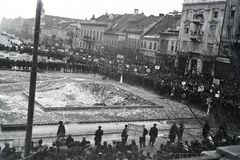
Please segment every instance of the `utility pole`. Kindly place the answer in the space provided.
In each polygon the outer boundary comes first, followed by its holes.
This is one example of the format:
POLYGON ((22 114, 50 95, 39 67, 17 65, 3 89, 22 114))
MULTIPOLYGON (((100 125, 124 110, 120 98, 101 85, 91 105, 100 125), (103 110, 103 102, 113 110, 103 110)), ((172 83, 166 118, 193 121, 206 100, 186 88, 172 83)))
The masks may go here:
POLYGON ((27 124, 26 130, 25 147, 25 152, 24 156, 27 157, 30 155, 31 144, 32 134, 33 121, 34 111, 35 93, 36 86, 37 70, 37 56, 39 40, 40 22, 41 12, 42 4, 41 0, 38 0, 37 3, 36 15, 35 22, 34 42, 34 46, 32 62, 32 66, 30 82, 29 95, 28 109, 27 124))

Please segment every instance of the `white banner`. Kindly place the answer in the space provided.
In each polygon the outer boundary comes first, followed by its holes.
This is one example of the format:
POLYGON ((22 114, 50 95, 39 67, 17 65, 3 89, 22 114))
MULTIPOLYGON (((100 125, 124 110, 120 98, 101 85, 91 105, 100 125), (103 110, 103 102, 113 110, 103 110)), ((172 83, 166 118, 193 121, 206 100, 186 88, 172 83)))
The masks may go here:
POLYGON ((124 56, 123 55, 119 55, 118 53, 117 58, 118 59, 124 59, 124 56))
POLYGON ((130 136, 139 137, 141 137, 143 134, 143 126, 142 125, 128 124, 127 134, 130 136))
POLYGON ((220 85, 220 80, 218 79, 213 78, 213 84, 218 85, 220 85))
POLYGON ((204 86, 203 85, 199 85, 198 88, 198 92, 200 92, 204 91, 204 86))
POLYGON ((155 66, 155 69, 158 70, 160 69, 160 66, 155 66))

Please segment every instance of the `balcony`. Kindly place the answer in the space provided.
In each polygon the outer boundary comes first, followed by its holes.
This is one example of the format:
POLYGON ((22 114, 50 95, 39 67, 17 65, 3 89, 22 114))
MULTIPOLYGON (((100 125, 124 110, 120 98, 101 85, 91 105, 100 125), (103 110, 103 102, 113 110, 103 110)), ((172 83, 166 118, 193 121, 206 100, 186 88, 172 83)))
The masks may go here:
POLYGON ((202 25, 204 22, 204 18, 203 14, 195 14, 193 17, 192 22, 197 25, 202 25))
POLYGON ((201 37, 202 36, 196 33, 191 33, 190 35, 190 39, 194 41, 200 41, 201 37))
POLYGON ((197 25, 202 25, 204 23, 204 19, 196 18, 197 19, 192 19, 192 22, 197 25))
POLYGON ((88 42, 92 42, 93 41, 91 37, 86 35, 83 37, 83 41, 88 42))

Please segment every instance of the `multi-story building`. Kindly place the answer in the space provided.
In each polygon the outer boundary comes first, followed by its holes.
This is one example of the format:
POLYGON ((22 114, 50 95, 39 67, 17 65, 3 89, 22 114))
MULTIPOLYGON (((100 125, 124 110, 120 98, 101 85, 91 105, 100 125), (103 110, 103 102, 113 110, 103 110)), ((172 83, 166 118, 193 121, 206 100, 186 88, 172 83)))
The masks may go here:
POLYGON ((202 74, 209 77, 213 76, 214 78, 221 79, 233 79, 234 75, 232 64, 232 59, 237 59, 236 56, 238 55, 239 51, 238 47, 233 48, 233 46, 238 46, 239 41, 238 37, 239 33, 239 17, 240 5, 238 0, 184 0, 183 5, 181 24, 179 35, 180 42, 179 55, 178 67, 182 69, 186 73, 197 73, 202 74))
POLYGON ((136 53, 136 49, 139 48, 140 41, 140 37, 142 33, 142 31, 147 25, 140 24, 146 17, 143 13, 139 14, 137 9, 135 9, 133 14, 129 14, 119 15, 110 14, 108 20, 110 23, 109 27, 108 27, 104 33, 104 43, 105 51, 115 53, 112 55, 116 55, 119 54, 123 55, 123 54, 129 58, 131 58, 130 57, 134 59, 134 57, 136 56, 132 55, 136 53))
POLYGON ((140 52, 142 52, 145 60, 154 63, 160 63, 162 55, 171 55, 169 52, 174 53, 176 52, 176 48, 178 44, 177 39, 178 41, 178 34, 174 33, 176 34, 170 33, 170 32, 174 30, 178 30, 180 23, 181 15, 177 15, 180 13, 176 12, 172 15, 166 15, 158 20, 157 23, 150 28, 141 38, 141 45, 140 52), (172 46, 174 46, 173 50, 171 52, 172 46))
POLYGON ((219 43, 220 45, 217 60, 216 58, 215 68, 215 72, 214 76, 217 78, 222 79, 230 79, 228 80, 234 79, 240 75, 236 72, 239 72, 240 64, 239 60, 240 56, 240 1, 238 0, 226 0, 226 5, 225 9, 226 11, 224 17, 224 25, 222 29, 221 38, 219 43))
POLYGON ((179 35, 180 42, 179 55, 179 59, 178 63, 178 67, 186 70, 182 72, 192 72, 207 75, 207 76, 211 75, 214 67, 214 62, 218 55, 218 51, 219 47, 218 43, 220 39, 224 17, 225 10, 226 0, 184 0, 182 13, 181 24, 179 35))
POLYGON ((89 50, 99 51, 102 45, 103 41, 103 34, 109 23, 100 21, 92 20, 83 20, 85 21, 80 21, 80 27, 76 28, 77 30, 76 38, 76 42, 75 47, 89 50))
POLYGON ((158 20, 162 18, 164 16, 163 14, 159 14, 159 16, 157 16, 151 15, 138 22, 133 22, 129 23, 127 27, 125 28, 126 34, 126 44, 128 48, 131 48, 132 52, 133 55, 136 60, 142 59, 142 53, 140 53, 141 42, 140 44, 141 36, 143 35, 158 22, 158 20))

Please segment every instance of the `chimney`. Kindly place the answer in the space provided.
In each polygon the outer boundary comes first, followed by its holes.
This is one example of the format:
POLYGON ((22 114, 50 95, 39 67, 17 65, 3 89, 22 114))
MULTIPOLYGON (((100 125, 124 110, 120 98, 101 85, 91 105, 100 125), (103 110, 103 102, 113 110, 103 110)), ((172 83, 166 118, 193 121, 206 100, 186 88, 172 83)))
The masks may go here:
POLYGON ((178 15, 178 11, 177 10, 173 10, 173 16, 174 16, 178 15))
POLYGON ((114 18, 114 14, 109 14, 109 20, 112 20, 114 18))
POLYGON ((159 17, 163 17, 165 15, 163 13, 159 13, 159 17))
POLYGON ((137 15, 139 11, 138 9, 134 9, 134 15, 137 15))

